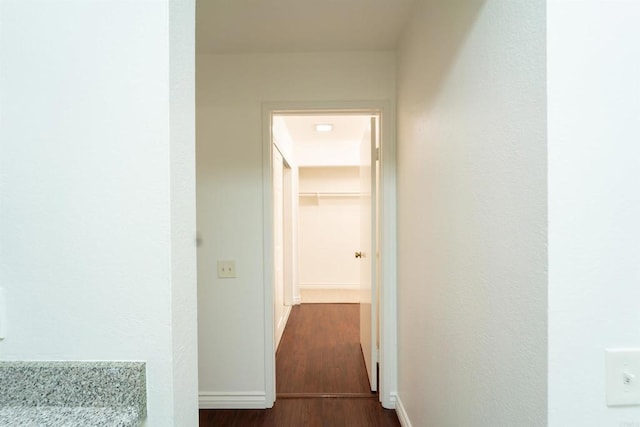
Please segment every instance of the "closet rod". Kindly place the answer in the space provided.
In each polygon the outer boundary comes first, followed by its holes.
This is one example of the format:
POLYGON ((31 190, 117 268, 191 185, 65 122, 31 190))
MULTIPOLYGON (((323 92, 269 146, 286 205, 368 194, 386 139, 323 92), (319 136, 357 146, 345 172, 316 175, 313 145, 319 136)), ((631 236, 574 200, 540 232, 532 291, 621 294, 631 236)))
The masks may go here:
POLYGON ((358 197, 362 194, 358 192, 300 192, 299 195, 301 197, 358 197))

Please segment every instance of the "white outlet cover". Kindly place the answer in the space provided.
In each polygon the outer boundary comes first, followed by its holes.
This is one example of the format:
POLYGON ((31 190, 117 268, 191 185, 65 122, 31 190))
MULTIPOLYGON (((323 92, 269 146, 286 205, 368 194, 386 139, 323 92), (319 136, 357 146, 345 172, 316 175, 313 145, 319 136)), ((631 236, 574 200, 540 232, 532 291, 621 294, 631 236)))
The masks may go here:
POLYGON ((236 268, 235 261, 231 260, 219 260, 217 263, 217 274, 218 278, 236 278, 236 268))
POLYGON ((640 405, 640 349, 606 349, 606 384, 607 406, 621 406, 640 405))

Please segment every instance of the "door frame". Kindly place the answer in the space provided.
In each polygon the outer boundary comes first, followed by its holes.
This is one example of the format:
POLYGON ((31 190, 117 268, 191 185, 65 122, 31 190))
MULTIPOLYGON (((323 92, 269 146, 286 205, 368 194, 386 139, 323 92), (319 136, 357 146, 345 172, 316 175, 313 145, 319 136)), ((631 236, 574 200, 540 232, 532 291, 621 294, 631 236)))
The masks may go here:
POLYGON ((276 367, 275 358, 274 300, 273 289, 274 268, 273 237, 272 151, 273 147, 272 116, 285 113, 299 113, 318 114, 355 112, 368 113, 376 113, 380 115, 380 167, 379 212, 380 216, 379 245, 380 251, 379 266, 380 324, 379 328, 380 344, 378 361, 379 365, 379 400, 385 408, 394 409, 396 405, 397 385, 397 327, 396 302, 396 138, 395 108, 392 103, 386 100, 373 100, 371 101, 346 101, 268 102, 262 104, 263 139, 262 143, 263 203, 263 264, 264 274, 263 293, 264 297, 265 391, 265 399, 267 407, 272 407, 276 397, 275 384, 276 367))

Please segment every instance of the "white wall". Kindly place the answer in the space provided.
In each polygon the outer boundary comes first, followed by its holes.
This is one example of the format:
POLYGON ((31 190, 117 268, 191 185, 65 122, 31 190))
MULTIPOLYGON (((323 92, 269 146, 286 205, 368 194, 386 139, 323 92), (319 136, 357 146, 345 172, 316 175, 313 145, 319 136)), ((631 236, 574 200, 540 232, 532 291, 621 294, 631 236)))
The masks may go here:
POLYGON ((171 233, 171 311, 174 425, 194 425, 198 423, 197 302, 196 207, 195 158, 195 0, 169 1, 169 25, 170 143, 170 165, 171 233))
POLYGON ((197 421, 196 378, 195 299, 193 116, 193 3, 186 1, 178 5, 159 0, 134 2, 104 1, 37 2, 3 1, 0 5, 0 193, 0 284, 6 291, 8 317, 7 339, 0 342, 0 360, 141 360, 147 362, 148 426, 196 425, 197 421))
POLYGON ((549 210, 549 426, 557 427, 571 425, 620 427, 640 425, 640 407, 610 408, 606 407, 604 352, 606 348, 640 347, 638 300, 640 296, 640 171, 638 167, 640 156, 640 76, 640 3, 633 1, 608 2, 604 1, 578 2, 552 0, 548 2, 548 26, 549 210))
POLYGON ((545 3, 532 0, 453 2, 447 0, 419 1, 398 52, 398 319, 399 413, 414 426, 538 426, 546 424, 547 346, 545 75, 545 3))
POLYGON ((360 262, 354 256, 355 252, 360 250, 360 179, 358 167, 306 167, 299 169, 299 187, 301 193, 315 193, 319 196, 304 196, 299 198, 299 273, 302 302, 359 302, 360 262), (331 195, 340 192, 354 193, 350 195, 331 195))
POLYGON ((395 99, 393 52, 350 53, 212 55, 199 55, 197 59, 197 174, 198 228, 203 241, 198 252, 199 368, 201 399, 205 396, 208 406, 265 406, 266 383, 265 372, 264 314, 262 154, 262 103, 266 101, 323 101, 395 99), (220 258, 237 260, 237 280, 216 280, 215 261, 220 258))

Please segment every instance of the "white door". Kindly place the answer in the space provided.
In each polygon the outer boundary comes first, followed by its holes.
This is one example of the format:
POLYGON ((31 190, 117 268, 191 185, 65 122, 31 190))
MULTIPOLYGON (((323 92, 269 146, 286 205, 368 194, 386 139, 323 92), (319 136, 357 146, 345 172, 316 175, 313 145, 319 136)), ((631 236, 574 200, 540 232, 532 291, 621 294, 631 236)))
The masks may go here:
POLYGON ((273 226, 274 232, 274 308, 275 350, 277 348, 283 333, 285 325, 284 282, 284 215, 283 211, 284 201, 283 174, 283 157, 274 144, 273 151, 273 216, 274 222, 273 226))
POLYGON ((376 139, 376 118, 372 117, 370 128, 365 132, 360 145, 360 203, 361 207, 360 224, 360 249, 356 255, 360 260, 360 342, 363 353, 371 390, 377 391, 377 317, 376 310, 377 306, 376 253, 375 211, 376 201, 375 181, 376 163, 375 155, 376 139))

